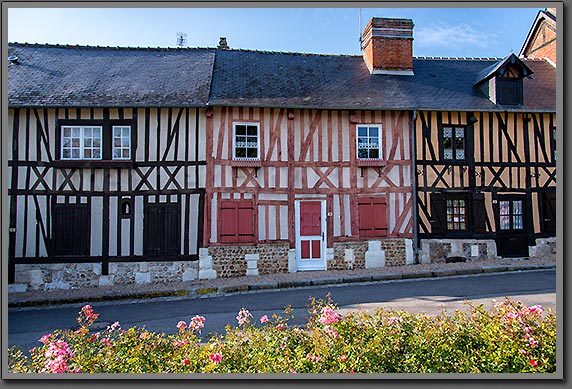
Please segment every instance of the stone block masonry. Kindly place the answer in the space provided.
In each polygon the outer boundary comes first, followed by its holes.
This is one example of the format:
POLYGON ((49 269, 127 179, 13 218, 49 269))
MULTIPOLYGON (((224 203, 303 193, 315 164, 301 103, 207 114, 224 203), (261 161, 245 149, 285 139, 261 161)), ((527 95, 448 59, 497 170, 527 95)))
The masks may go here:
POLYGON ((369 250, 370 242, 379 242, 372 245, 375 247, 380 246, 381 252, 383 252, 385 257, 385 262, 384 266, 398 266, 405 265, 407 252, 406 243, 406 239, 382 239, 376 240, 372 239, 372 241, 352 242, 344 242, 334 243, 334 259, 328 263, 328 270, 338 270, 361 269, 366 268, 366 254, 369 250))
POLYGON ((288 264, 289 242, 280 242, 278 243, 261 244, 254 246, 214 246, 208 248, 209 254, 213 259, 213 268, 217 273, 217 278, 241 277, 247 275, 247 262, 246 258, 256 258, 252 255, 258 255, 258 259, 256 260, 258 273, 260 275, 280 273, 288 273, 288 264))
POLYGON ((38 264, 16 264, 15 282, 10 288, 10 292, 22 292, 28 290, 78 289, 88 287, 101 287, 117 285, 134 285, 151 283, 155 284, 196 280, 198 276, 198 261, 167 261, 163 262, 137 262, 109 263, 109 275, 101 275, 101 264, 97 263, 38 264))

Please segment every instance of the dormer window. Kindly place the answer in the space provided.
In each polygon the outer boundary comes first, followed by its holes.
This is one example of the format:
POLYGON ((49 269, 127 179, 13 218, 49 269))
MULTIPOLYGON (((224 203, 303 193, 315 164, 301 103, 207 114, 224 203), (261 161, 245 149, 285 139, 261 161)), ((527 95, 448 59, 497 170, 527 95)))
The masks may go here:
POLYGON ((506 105, 518 105, 523 103, 523 90, 522 86, 523 82, 517 71, 514 68, 508 67, 504 73, 504 74, 496 76, 496 94, 497 104, 506 105))
POLYGON ((513 54, 512 54, 482 70, 477 76, 474 86, 479 88, 494 104, 503 105, 523 105, 523 79, 533 74, 532 70, 521 60, 513 54))

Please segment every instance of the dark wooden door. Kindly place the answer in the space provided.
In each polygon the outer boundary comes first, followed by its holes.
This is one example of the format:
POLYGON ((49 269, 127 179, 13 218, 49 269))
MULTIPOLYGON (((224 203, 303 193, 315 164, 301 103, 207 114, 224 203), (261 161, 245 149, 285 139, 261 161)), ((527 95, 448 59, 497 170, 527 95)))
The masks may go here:
POLYGON ((529 255, 526 229, 526 205, 524 195, 503 195, 498 197, 497 210, 497 250, 499 255, 503 257, 526 257, 529 255))
POLYGON ((54 211, 53 225, 52 227, 53 233, 52 237, 55 256, 69 256, 71 255, 84 256, 88 255, 89 251, 89 208, 87 204, 56 204, 54 211))
POLYGON ((144 223, 144 255, 175 255, 180 254, 181 241, 180 240, 180 212, 178 204, 166 203, 158 203, 154 204, 147 204, 145 212, 144 223))

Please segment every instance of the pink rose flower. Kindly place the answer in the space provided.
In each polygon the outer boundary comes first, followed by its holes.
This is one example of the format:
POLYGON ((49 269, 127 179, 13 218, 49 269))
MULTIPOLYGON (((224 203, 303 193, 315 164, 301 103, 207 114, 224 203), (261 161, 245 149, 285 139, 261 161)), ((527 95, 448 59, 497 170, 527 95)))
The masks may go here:
POLYGON ((214 353, 209 355, 209 359, 214 363, 220 363, 222 359, 222 355, 219 353, 214 353))
POLYGON ((270 322, 270 320, 267 315, 265 315, 261 317, 260 322, 261 323, 263 324, 266 323, 270 322))

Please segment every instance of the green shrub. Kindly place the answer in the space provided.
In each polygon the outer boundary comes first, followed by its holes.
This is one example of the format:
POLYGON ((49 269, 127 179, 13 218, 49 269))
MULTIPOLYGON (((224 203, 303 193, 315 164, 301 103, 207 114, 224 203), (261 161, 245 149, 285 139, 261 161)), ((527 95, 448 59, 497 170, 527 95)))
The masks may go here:
POLYGON ((172 335, 150 332, 142 328, 122 329, 117 322, 100 332, 89 330, 98 316, 89 305, 83 307, 78 316, 79 330, 56 331, 40 338, 42 345, 31 350, 29 357, 14 346, 9 351, 9 370, 15 373, 313 373, 535 373, 556 371, 556 322, 554 313, 539 306, 530 307, 509 299, 499 302, 489 311, 480 306, 469 305, 466 311, 445 312, 435 317, 385 309, 379 309, 372 313, 361 310, 341 316, 328 296, 327 300, 312 300, 309 306, 310 317, 305 327, 292 327, 287 323, 292 316, 290 307, 286 308, 283 316, 262 317, 258 326, 253 325, 250 312, 242 307, 237 317, 238 327, 226 327, 226 334, 214 336, 203 344, 197 335, 204 326, 204 317, 194 316, 188 324, 182 321, 177 324, 178 332, 172 335))

